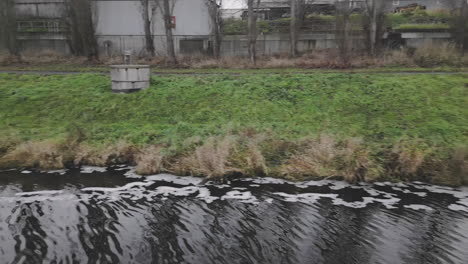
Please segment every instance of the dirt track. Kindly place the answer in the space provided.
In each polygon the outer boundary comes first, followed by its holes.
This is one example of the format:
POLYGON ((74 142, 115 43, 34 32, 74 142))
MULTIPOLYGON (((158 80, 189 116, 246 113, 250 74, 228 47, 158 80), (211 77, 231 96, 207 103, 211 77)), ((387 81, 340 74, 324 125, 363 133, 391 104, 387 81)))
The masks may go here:
MULTIPOLYGON (((299 71, 295 72, 254 72, 256 70, 252 70, 253 72, 189 72, 152 72, 152 75, 162 76, 167 75, 183 75, 196 76, 219 75, 245 75, 262 74, 266 75, 287 74, 301 74, 305 75, 320 74, 345 73, 343 74, 392 74, 405 75, 428 74, 436 75, 451 74, 468 74, 468 72, 436 72, 414 71, 402 71, 398 72, 382 71, 369 72, 349 71, 330 71, 308 72, 303 72, 299 71)), ((0 73, 17 74, 37 74, 46 76, 51 75, 73 75, 90 73, 91 74, 99 74, 106 75, 110 72, 96 71, 83 72, 65 71, 36 71, 4 70, 0 70, 0 73)))

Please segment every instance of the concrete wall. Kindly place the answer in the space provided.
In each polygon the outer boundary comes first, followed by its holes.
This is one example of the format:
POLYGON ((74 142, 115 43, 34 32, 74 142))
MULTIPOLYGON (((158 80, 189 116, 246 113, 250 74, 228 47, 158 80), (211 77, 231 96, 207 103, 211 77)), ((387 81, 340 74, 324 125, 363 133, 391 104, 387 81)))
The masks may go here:
MULTIPOLYGON (((259 36, 257 42, 257 53, 260 55, 271 55, 281 53, 287 53, 290 51, 289 46, 289 34, 270 34, 259 36)), ((299 39, 298 44, 298 50, 301 52, 316 50, 332 49, 337 47, 335 36, 333 33, 328 33, 324 32, 320 33, 302 34, 299 39)), ((407 46, 412 47, 419 47, 428 44, 432 44, 450 41, 451 37, 451 33, 403 33, 402 37, 405 41, 407 46)), ((247 36, 243 35, 238 36, 226 36, 223 41, 222 46, 222 52, 223 56, 248 56, 248 47, 247 36)), ((355 37, 352 42, 352 46, 356 49, 363 49, 365 46, 364 38, 355 37)))
MULTIPOLYGON (((260 55, 270 55, 280 53, 286 53, 290 51, 289 34, 269 34, 259 36, 257 40, 257 53, 260 55)), ((311 33, 309 34, 302 34, 298 42, 298 50, 301 52, 324 49, 336 48, 335 36, 331 33, 311 33)), ((225 56, 248 56, 248 43, 247 36, 241 35, 239 36, 227 36, 223 39, 222 48, 222 54, 225 56)))
POLYGON ((429 44, 436 44, 448 41, 452 40, 451 39, 451 34, 449 33, 424 33, 415 32, 411 33, 403 33, 401 38, 405 39, 406 45, 409 47, 413 47, 415 48, 423 46, 429 44))
MULTIPOLYGON (((120 0, 116 1, 108 0, 96 0, 96 33, 100 49, 106 54, 112 55, 121 54, 125 50, 133 50, 135 54, 141 55, 145 53, 145 47, 144 26, 142 18, 142 8, 139 0, 120 0)), ((176 52, 180 53, 180 41, 186 39, 202 39, 206 50, 211 29, 209 14, 206 6, 204 0, 178 0, 175 2, 173 14, 176 20, 176 26, 173 30, 176 52)), ((155 45, 156 53, 162 55, 166 54, 166 42, 163 18, 161 7, 153 3, 150 14, 155 45)))
MULTIPOLYGON (((145 48, 144 30, 142 16, 142 9, 140 0, 94 0, 93 7, 96 30, 96 37, 98 41, 99 49, 103 54, 114 55, 120 55, 125 50, 132 49, 135 54, 144 55, 145 48)), ((209 14, 204 0, 175 0, 173 15, 176 19, 176 26, 173 30, 176 52, 180 52, 180 41, 187 39, 203 40, 204 49, 208 48, 208 41, 211 30, 209 14)), ((16 0, 16 10, 19 20, 33 20, 62 19, 66 17, 64 0, 16 0)), ((38 51, 42 49, 53 50, 60 53, 68 53, 70 50, 67 43, 65 34, 33 33, 20 33, 19 38, 20 46, 23 51, 31 50, 38 51), (34 46, 34 39, 38 40, 34 46)), ((155 45, 157 53, 162 55, 166 54, 166 43, 165 32, 161 7, 152 2, 150 14, 155 45)))

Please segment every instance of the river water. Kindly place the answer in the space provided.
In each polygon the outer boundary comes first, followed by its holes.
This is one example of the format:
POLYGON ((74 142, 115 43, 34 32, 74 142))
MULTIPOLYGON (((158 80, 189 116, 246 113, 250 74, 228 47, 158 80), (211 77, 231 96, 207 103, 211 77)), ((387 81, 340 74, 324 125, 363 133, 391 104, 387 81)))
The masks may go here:
POLYGON ((402 184, 385 183, 352 185, 335 181, 316 181, 296 183, 266 178, 236 180, 223 185, 198 185, 201 179, 161 175, 141 177, 125 167, 104 168, 85 167, 79 170, 47 172, 7 171, 0 172, 0 263, 243 263, 468 263, 468 188, 457 189, 420 183, 402 184))

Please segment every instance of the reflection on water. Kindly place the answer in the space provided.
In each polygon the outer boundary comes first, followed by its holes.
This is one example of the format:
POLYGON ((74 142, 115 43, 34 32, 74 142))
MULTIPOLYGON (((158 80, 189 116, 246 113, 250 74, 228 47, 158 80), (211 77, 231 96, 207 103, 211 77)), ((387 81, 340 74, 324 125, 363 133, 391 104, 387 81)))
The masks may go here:
POLYGON ((126 168, 101 169, 88 167, 82 170, 47 173, 9 171, 0 173, 0 259, 2 263, 389 263, 465 263, 468 258, 468 190, 427 185, 419 183, 401 184, 350 185, 341 182, 327 181, 293 183, 271 179, 249 179, 233 181, 228 185, 210 185, 198 186, 199 179, 161 175, 144 178, 136 176, 126 168))

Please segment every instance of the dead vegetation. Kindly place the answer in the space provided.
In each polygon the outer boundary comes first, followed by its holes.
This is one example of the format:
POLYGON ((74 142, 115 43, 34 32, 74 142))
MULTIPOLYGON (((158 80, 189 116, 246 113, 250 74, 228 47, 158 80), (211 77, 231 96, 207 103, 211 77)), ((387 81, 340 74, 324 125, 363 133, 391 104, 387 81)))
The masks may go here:
POLYGON ((343 177, 347 182, 368 181, 372 181, 378 178, 380 173, 380 169, 371 158, 369 150, 366 149, 361 139, 352 138, 341 142, 336 141, 335 138, 328 135, 321 135, 316 139, 303 141, 302 150, 296 153, 286 160, 281 169, 282 174, 289 178, 304 178, 304 176, 313 178, 334 177, 343 177))
POLYGON ((431 149, 424 146, 424 144, 421 140, 415 139, 411 140, 403 139, 398 142, 393 148, 391 154, 393 160, 392 173, 395 175, 399 175, 410 178, 416 175, 426 159, 431 153, 431 149))
POLYGON ((321 135, 316 138, 299 140, 295 142, 282 141, 263 134, 245 133, 235 136, 211 137, 204 141, 196 141, 194 149, 168 155, 163 146, 152 145, 141 147, 122 141, 107 145, 95 146, 75 141, 51 141, 25 142, 21 143, 17 140, 0 138, 0 168, 33 168, 49 170, 73 166, 89 165, 94 166, 108 166, 118 164, 136 165, 136 172, 142 175, 150 175, 165 172, 181 175, 205 176, 207 180, 222 181, 228 176, 243 177, 271 176, 297 180, 332 178, 336 179, 340 178, 350 182, 386 180, 423 181, 446 185, 455 185, 468 184, 468 152, 466 146, 443 151, 449 155, 445 157, 435 155, 435 149, 425 144, 422 140, 403 138, 386 150, 381 148, 373 151, 361 138, 351 138, 340 140, 330 135, 321 135))
POLYGON ((61 147, 61 144, 53 141, 43 141, 39 142, 25 142, 20 144, 15 147, 4 156, 1 158, 0 167, 26 167, 30 168, 53 169, 62 169, 65 165, 64 154, 61 147))
POLYGON ((230 161, 231 156, 235 150, 235 141, 233 137, 227 136, 223 138, 218 138, 212 137, 208 138, 204 144, 198 147, 191 153, 182 157, 173 167, 175 171, 185 174, 189 174, 197 176, 205 176, 209 179, 218 179, 233 173, 240 172, 238 168, 233 167, 230 161))
POLYGON ((15 56, 7 54, 0 54, 0 65, 15 65, 19 64, 42 65, 46 65, 52 63, 60 63, 78 65, 82 65, 86 64, 88 60, 84 57, 72 56, 66 56, 55 51, 51 50, 44 50, 39 52, 30 50, 22 52, 19 56, 15 56))
POLYGON ((74 155, 74 164, 77 166, 83 165, 106 166, 116 164, 131 164, 134 162, 136 153, 138 152, 138 148, 133 145, 123 141, 116 142, 118 143, 101 146, 96 147, 85 144, 81 144, 77 146, 74 155))
MULTIPOLYGON (((261 68, 270 69, 279 68, 332 69, 361 68, 394 66, 405 67, 426 67, 449 66, 457 67, 468 66, 468 55, 462 57, 455 45, 449 42, 442 42, 438 43, 429 43, 416 49, 411 47, 384 51, 381 56, 370 56, 364 52, 353 51, 348 60, 344 63, 338 51, 334 49, 310 51, 298 57, 291 57, 286 53, 275 54, 270 56, 258 56, 255 66, 251 63, 248 57, 237 56, 225 56, 218 59, 204 55, 182 56, 177 57, 178 68, 203 69, 254 69, 261 68)), ((0 65, 41 65, 53 63, 60 63, 74 65, 89 65, 89 61, 86 57, 65 56, 53 51, 45 51, 39 52, 25 51, 19 56, 13 56, 6 54, 0 54, 0 65)), ((152 57, 136 57, 134 63, 146 64, 161 68, 171 68, 175 66, 164 56, 156 56, 152 57)), ((94 62, 95 65, 109 65, 122 63, 122 56, 102 56, 99 61, 94 62)))
POLYGON ((165 164, 165 157, 163 153, 161 148, 157 146, 149 146, 139 151, 135 158, 136 165, 136 173, 143 175, 148 175, 160 173, 164 171, 165 164))

